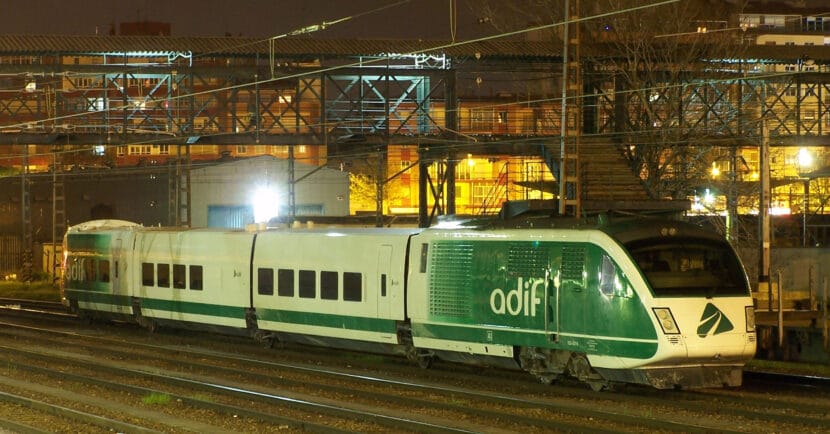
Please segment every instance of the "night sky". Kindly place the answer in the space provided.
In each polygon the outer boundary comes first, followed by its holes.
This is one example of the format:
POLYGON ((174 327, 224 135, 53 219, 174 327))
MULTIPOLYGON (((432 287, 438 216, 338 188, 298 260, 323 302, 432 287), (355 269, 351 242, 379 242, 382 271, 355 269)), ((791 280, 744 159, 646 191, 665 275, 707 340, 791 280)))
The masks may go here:
MULTIPOLYGON (((105 35, 122 22, 163 22, 171 24, 173 36, 221 36, 228 35, 261 38, 282 35, 307 26, 335 21, 354 15, 351 20, 331 25, 328 29, 310 34, 316 38, 426 39, 463 40, 479 38, 497 33, 490 25, 478 23, 484 14, 483 9, 484 0, 456 0, 455 35, 450 28, 450 0, 0 0, 0 34, 28 34, 105 35)), ((779 0, 771 2, 812 9, 830 7, 830 0, 779 0)), ((752 3, 764 3, 764 0, 751 0, 752 3)), ((489 0, 493 4, 498 4, 500 0, 489 0)), ((731 2, 743 0, 721 0, 731 2)))
MULTIPOLYGON (((451 39, 449 0, 411 0, 407 3, 396 0, 60 0, 1 0, 0 5, 0 19, 3 34, 56 34, 81 35, 108 34, 113 24, 117 30, 120 22, 155 21, 172 23, 172 36, 223 36, 265 37, 281 35, 309 25, 335 21, 348 16, 361 15, 343 23, 333 25, 329 29, 313 34, 318 38, 394 38, 451 39), (370 11, 403 2, 381 11, 370 11)), ((457 39, 468 39, 482 35, 492 29, 483 29, 471 11, 466 0, 458 0, 457 39)))

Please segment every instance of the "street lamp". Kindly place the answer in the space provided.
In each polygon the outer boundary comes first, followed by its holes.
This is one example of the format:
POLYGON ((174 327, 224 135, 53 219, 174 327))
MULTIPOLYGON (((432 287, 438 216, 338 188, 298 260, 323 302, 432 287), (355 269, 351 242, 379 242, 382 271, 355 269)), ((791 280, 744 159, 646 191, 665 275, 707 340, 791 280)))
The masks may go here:
POLYGON ((796 156, 796 159, 799 176, 801 176, 807 172, 812 167, 813 163, 813 157, 811 153, 808 149, 804 148, 800 148, 796 156))

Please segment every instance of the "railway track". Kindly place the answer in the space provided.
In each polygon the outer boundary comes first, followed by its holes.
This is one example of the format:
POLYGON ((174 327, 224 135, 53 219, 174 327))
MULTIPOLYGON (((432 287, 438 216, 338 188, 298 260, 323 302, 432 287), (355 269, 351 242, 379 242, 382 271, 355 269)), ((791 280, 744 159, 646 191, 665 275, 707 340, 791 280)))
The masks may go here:
POLYGON ((38 312, 47 313, 58 315, 64 314, 68 315, 67 308, 59 302, 39 300, 8 298, 0 298, 0 308, 8 310, 17 310, 38 312))
MULTIPOLYGON (((740 433, 767 429, 771 414, 777 430, 788 429, 796 431, 830 430, 827 410, 785 397, 761 410, 757 404, 767 391, 746 394, 743 390, 719 390, 696 392, 662 391, 633 387, 619 393, 596 393, 577 387, 538 385, 523 374, 503 373, 487 375, 451 366, 425 371, 380 357, 351 354, 332 356, 319 349, 285 349, 280 353, 260 349, 246 339, 221 344, 223 351, 199 345, 207 336, 150 334, 131 327, 104 327, 66 331, 64 318, 55 318, 58 327, 30 327, 8 320, 0 330, 0 344, 5 371, 43 380, 36 384, 62 384, 60 389, 83 395, 83 390, 95 390, 95 396, 126 396, 126 403, 140 402, 146 396, 168 397, 168 407, 178 415, 199 414, 198 423, 246 422, 245 433, 278 426, 300 431, 328 431, 401 432, 562 431, 601 432, 639 431, 686 432, 709 430, 740 433), (316 364, 299 361, 308 358, 316 364)), ((180 417, 162 426, 135 422, 141 415, 134 415, 124 420, 111 415, 113 421, 124 423, 143 429, 169 431, 189 423, 180 417)), ((153 405, 141 405, 144 411, 165 412, 153 405)), ((59 402, 55 403, 79 412, 84 411, 59 402)), ((101 409, 91 414, 109 414, 101 409)), ((4 373, 0 380, 14 376, 4 373)))

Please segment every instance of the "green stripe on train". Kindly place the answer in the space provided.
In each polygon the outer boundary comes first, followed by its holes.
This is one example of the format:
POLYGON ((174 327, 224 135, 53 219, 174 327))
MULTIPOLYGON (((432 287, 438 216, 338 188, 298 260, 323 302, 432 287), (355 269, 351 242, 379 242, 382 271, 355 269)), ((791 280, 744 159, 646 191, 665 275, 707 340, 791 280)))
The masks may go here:
POLYGON ((187 302, 179 300, 171 300, 147 298, 141 298, 141 308, 196 315, 201 315, 228 318, 233 318, 244 319, 246 307, 201 303, 191 302, 187 302))
POLYGON ((109 293, 94 292, 90 291, 74 289, 65 289, 65 294, 68 299, 81 302, 112 305, 115 306, 125 306, 129 307, 131 304, 131 297, 124 295, 116 295, 109 293))
POLYGON ((294 324, 335 328, 341 329, 393 334, 397 332, 396 323, 394 320, 374 318, 367 318, 332 314, 268 309, 258 309, 257 312, 258 319, 265 321, 277 322, 294 324))
MULTIPOLYGON (((142 298, 140 304, 142 309, 149 309, 161 311, 229 318, 234 318, 245 319, 245 307, 210 304, 147 298, 142 298)), ((132 297, 123 295, 114 295, 110 293, 100 293, 87 291, 71 290, 66 290, 66 294, 67 298, 77 300, 81 302, 103 304, 126 307, 131 307, 132 301, 132 297)))
MULTIPOLYGON (((394 320, 367 318, 339 315, 266 309, 259 309, 257 313, 260 320, 293 324, 315 326, 393 334, 397 332, 396 324, 394 320)), ((245 307, 231 306, 147 298, 141 298, 141 305, 142 309, 151 309, 161 311, 229 318, 245 318, 245 307)), ((67 297, 82 302, 105 304, 130 307, 132 297, 76 290, 66 290, 67 297)))
POLYGON ((628 340, 620 340, 605 336, 584 336, 560 335, 558 342, 552 342, 542 331, 531 332, 508 328, 464 327, 451 325, 412 323, 412 329, 413 337, 419 337, 486 344, 537 347, 568 350, 601 355, 611 354, 615 356, 639 359, 647 359, 655 355, 658 347, 657 340, 640 341, 628 340))

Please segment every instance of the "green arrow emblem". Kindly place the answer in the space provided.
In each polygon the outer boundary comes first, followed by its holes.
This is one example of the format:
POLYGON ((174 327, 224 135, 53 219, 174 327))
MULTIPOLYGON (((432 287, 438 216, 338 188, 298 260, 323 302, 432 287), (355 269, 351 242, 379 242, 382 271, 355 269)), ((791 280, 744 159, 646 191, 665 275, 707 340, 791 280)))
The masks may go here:
POLYGON ((715 335, 733 330, 734 326, 720 310, 711 303, 708 303, 704 310, 698 326, 697 333, 701 338, 711 335, 715 335))

